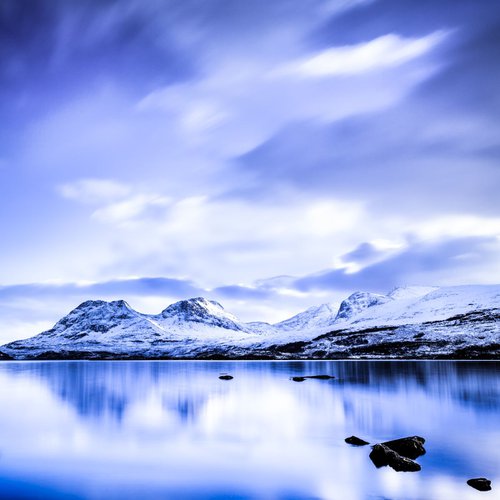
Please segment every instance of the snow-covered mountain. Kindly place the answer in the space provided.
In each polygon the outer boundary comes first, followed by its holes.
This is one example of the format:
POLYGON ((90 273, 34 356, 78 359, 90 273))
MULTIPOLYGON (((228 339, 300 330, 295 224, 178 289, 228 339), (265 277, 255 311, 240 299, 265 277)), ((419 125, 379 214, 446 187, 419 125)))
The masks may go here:
POLYGON ((338 308, 333 304, 321 304, 323 305, 310 307, 307 310, 281 322, 274 324, 274 327, 284 331, 291 331, 315 329, 319 330, 326 327, 330 327, 334 324, 338 308))
POLYGON ((500 340, 500 286, 460 286, 456 287, 408 287, 395 289, 387 295, 357 292, 345 299, 338 308, 330 303, 311 308, 289 319, 273 325, 265 323, 245 323, 226 311, 220 304, 200 297, 181 301, 169 306, 156 316, 138 313, 123 301, 91 300, 84 302, 55 324, 53 328, 29 339, 9 343, 1 348, 0 357, 25 358, 205 358, 215 357, 238 358, 317 358, 340 357, 447 357, 498 357, 500 340))
POLYGON ((335 319, 337 321, 349 320, 358 315, 363 311, 371 307, 387 303, 388 301, 392 300, 391 297, 367 292, 355 292, 342 302, 335 319))

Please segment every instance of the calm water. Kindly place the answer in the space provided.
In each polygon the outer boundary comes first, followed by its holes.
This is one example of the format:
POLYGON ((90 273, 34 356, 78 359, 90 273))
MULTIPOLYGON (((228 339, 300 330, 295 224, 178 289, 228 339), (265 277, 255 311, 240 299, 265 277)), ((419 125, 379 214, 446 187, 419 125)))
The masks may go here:
POLYGON ((499 498, 500 486, 500 404, 499 363, 426 362, 6 362, 0 363, 0 498, 102 498, 109 499, 186 498, 339 499, 377 498, 392 499, 434 499, 499 498), (398 473, 388 468, 376 469, 368 458, 369 447, 354 448, 344 443, 344 438, 353 434, 374 442, 415 434, 425 437, 427 454, 419 459, 423 471, 415 473, 398 473), (485 476, 493 481, 493 491, 481 494, 465 484, 467 478, 485 476), (288 379, 291 375, 333 373, 337 380, 307 380, 299 384, 288 379), (217 376, 224 371, 235 375, 232 381, 220 381, 217 376))

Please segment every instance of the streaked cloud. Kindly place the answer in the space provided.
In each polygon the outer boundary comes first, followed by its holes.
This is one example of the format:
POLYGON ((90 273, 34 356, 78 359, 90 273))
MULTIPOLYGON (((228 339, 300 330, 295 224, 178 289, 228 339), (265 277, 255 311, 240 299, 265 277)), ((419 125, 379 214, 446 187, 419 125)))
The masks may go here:
POLYGON ((446 33, 439 31, 420 38, 406 38, 393 34, 387 34, 370 41, 350 46, 333 47, 325 50, 304 60, 289 65, 282 69, 284 74, 297 74, 307 77, 322 77, 336 75, 349 75, 369 72, 389 67, 402 65, 427 53, 444 40, 446 33))

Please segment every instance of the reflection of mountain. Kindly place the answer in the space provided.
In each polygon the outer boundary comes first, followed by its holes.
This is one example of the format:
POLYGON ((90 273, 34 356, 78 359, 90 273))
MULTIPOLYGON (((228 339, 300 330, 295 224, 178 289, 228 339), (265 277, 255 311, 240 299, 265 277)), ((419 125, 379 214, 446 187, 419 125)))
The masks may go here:
POLYGON ((365 362, 339 362, 335 364, 340 383, 345 384, 363 385, 388 392, 394 392, 401 390, 418 387, 424 390, 427 394, 445 398, 449 397, 465 405, 469 404, 487 409, 500 408, 500 388, 498 382, 499 362, 475 362, 459 361, 455 362, 421 361, 367 361, 365 362))
POLYGON ((70 361, 57 363, 31 363, 29 373, 45 384, 66 403, 74 407, 81 416, 102 419, 111 418, 120 422, 132 403, 139 403, 151 394, 159 393, 164 408, 177 414, 179 419, 184 421, 194 419, 210 393, 203 384, 203 380, 197 380, 195 384, 187 383, 185 374, 169 363, 145 362, 95 362, 91 363, 70 361))
POLYGON ((408 393, 420 390, 433 397, 454 400, 463 404, 490 411, 500 408, 500 391, 497 380, 500 363, 458 362, 378 362, 374 361, 290 362, 154 362, 34 362, 24 365, 3 365, 13 376, 24 374, 37 379, 48 386, 61 400, 75 408, 78 414, 87 418, 122 420, 126 412, 132 405, 144 407, 150 397, 158 398, 165 411, 176 415, 181 422, 195 421, 211 396, 227 394, 231 390, 243 390, 234 384, 220 381, 217 376, 223 372, 231 372, 235 379, 253 383, 260 387, 275 387, 281 392, 295 389, 297 385, 289 380, 290 376, 300 374, 334 374, 336 379, 328 381, 309 380, 305 382, 315 396, 320 388, 334 396, 342 398, 346 412, 350 413, 359 391, 371 393, 408 393))

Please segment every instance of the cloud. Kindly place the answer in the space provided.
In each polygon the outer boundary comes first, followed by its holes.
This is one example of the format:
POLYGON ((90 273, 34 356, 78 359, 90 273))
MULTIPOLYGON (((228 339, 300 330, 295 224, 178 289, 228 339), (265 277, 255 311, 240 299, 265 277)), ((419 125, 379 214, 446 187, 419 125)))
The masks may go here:
POLYGON ((156 209, 163 209, 171 204, 172 200, 167 197, 152 193, 144 193, 138 192, 128 185, 108 179, 83 179, 58 186, 59 193, 65 198, 92 205, 98 205, 98 208, 93 211, 91 217, 101 222, 116 224, 126 223, 156 209))
POLYGON ((483 272, 482 282, 495 284, 500 270, 500 238, 488 237, 467 237, 432 241, 417 241, 409 243, 407 247, 383 260, 367 266, 356 272, 350 272, 345 269, 334 269, 296 279, 290 286, 304 292, 314 290, 364 290, 380 292, 391 288, 410 284, 421 285, 469 284, 473 275, 483 272))
POLYGON ((333 196, 361 200, 382 215, 395 210, 411 216, 418 212, 442 214, 459 212, 473 214, 493 214, 498 212, 498 198, 494 187, 500 182, 500 172, 494 166, 493 158, 483 152, 490 151, 498 144, 498 124, 489 122, 483 117, 468 117, 457 107, 454 114, 435 115, 434 100, 415 98, 406 101, 390 109, 340 120, 332 124, 303 122, 290 125, 251 151, 236 159, 241 172, 249 177, 246 187, 235 193, 254 199, 275 195, 276 191, 286 187, 318 196, 329 193, 333 196))
POLYGON ((161 209, 167 206, 171 203, 170 199, 164 196, 140 194, 118 202, 107 205, 94 211, 92 217, 102 222, 115 223, 122 223, 144 215, 146 211, 157 209, 161 209))
POLYGON ((412 0, 377 0, 360 2, 340 12, 336 12, 331 16, 323 21, 311 35, 311 41, 319 45, 338 45, 355 44, 374 39, 389 33, 393 33, 406 37, 420 37, 436 30, 459 28, 469 30, 483 29, 486 24, 498 17, 500 9, 495 2, 472 3, 467 0, 460 0, 429 2, 417 4, 412 0))
POLYGON ((58 187, 58 191, 63 197, 85 203, 93 204, 112 201, 116 199, 124 198, 131 193, 131 187, 110 179, 81 179, 71 183, 62 184, 58 187))
POLYGON ((118 295, 122 296, 129 295, 170 296, 180 297, 194 296, 200 293, 201 289, 188 280, 165 278, 126 278, 94 283, 55 283, 39 284, 35 283, 5 286, 0 286, 0 301, 11 300, 49 297, 58 298, 73 296, 78 297, 82 296, 91 297, 96 299, 118 295))
POLYGON ((312 56, 305 60, 290 64, 283 69, 284 73, 293 74, 295 73, 307 77, 322 77, 334 75, 347 75, 370 72, 383 68, 398 66, 422 56, 430 51, 443 40, 446 35, 443 31, 438 31, 421 38, 406 38, 390 33, 364 43, 349 46, 333 47, 312 56))

